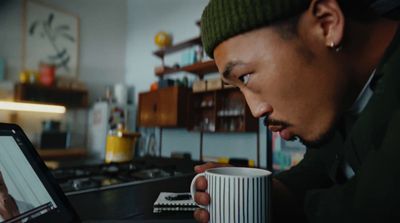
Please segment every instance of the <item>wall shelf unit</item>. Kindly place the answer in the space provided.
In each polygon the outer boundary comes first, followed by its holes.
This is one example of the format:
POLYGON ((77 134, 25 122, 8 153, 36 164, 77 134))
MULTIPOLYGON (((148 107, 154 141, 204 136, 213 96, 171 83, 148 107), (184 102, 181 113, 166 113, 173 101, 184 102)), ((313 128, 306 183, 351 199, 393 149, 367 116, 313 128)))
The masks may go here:
POLYGON ((14 92, 14 100, 18 102, 23 102, 40 103, 60 105, 66 106, 68 108, 84 108, 88 106, 88 92, 85 90, 69 89, 65 88, 51 87, 47 87, 36 84, 19 84, 21 83, 15 85, 14 92))
POLYGON ((183 71, 197 75, 201 79, 203 79, 204 75, 211 73, 218 72, 217 66, 213 60, 208 60, 210 61, 199 62, 186 66, 180 68, 176 68, 164 67, 163 71, 157 72, 156 71, 156 76, 160 77, 160 78, 166 75, 178 72, 182 72, 183 71))
POLYGON ((202 47, 201 37, 196 37, 172 46, 157 50, 153 54, 161 59, 162 64, 161 69, 156 69, 155 74, 161 78, 165 75, 171 74, 184 71, 193 74, 198 75, 202 79, 205 75, 210 73, 214 73, 218 71, 216 64, 213 60, 204 61, 200 60, 192 64, 185 66, 176 68, 174 67, 170 67, 165 65, 164 60, 165 56, 182 50, 194 46, 198 46, 202 47))
POLYGON ((189 125, 188 130, 195 131, 222 133, 230 133, 234 132, 238 133, 251 132, 257 132, 259 127, 258 120, 252 116, 249 108, 246 103, 244 97, 238 89, 234 88, 230 88, 226 89, 222 89, 218 90, 195 93, 192 94, 192 119, 189 125))
POLYGON ((201 39, 200 37, 196 37, 192 39, 190 39, 188 40, 166 48, 158 50, 153 53, 155 55, 163 60, 165 56, 165 55, 173 53, 195 45, 201 45, 201 39))

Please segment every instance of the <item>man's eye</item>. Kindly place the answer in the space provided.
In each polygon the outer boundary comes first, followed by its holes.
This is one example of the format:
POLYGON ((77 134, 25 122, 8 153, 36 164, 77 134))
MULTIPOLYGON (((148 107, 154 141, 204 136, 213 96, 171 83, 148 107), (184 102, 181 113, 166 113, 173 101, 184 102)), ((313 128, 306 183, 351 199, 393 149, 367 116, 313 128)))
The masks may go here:
POLYGON ((247 75, 243 75, 239 77, 239 79, 242 83, 243 82, 244 85, 247 85, 250 79, 250 75, 252 74, 245 74, 247 75))

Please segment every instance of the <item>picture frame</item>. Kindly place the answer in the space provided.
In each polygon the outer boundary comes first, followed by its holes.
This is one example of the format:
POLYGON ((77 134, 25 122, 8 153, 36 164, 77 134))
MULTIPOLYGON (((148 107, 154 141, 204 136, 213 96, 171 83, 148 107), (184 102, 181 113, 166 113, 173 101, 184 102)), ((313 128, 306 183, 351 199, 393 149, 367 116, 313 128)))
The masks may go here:
POLYGON ((23 70, 31 70, 38 71, 41 63, 51 64, 56 67, 56 76, 74 79, 77 79, 79 75, 79 34, 80 24, 79 17, 55 6, 50 5, 37 0, 24 0, 23 21, 22 31, 23 35, 23 39, 22 66, 23 70))

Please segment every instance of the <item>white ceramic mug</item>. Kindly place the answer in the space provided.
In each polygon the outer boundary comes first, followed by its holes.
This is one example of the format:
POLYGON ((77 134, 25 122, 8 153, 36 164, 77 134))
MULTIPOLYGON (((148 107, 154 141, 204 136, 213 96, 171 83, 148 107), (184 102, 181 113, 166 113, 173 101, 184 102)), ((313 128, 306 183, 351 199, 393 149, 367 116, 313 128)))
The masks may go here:
POLYGON ((263 223, 267 222, 267 211, 268 178, 271 174, 271 172, 262 169, 235 167, 223 167, 206 170, 206 171, 195 176, 191 183, 191 194, 193 198, 196 191, 195 184, 197 178, 203 176, 207 179, 208 185, 206 192, 208 192, 210 196, 210 204, 207 206, 198 205, 208 210, 210 214, 210 223, 240 223, 263 223))

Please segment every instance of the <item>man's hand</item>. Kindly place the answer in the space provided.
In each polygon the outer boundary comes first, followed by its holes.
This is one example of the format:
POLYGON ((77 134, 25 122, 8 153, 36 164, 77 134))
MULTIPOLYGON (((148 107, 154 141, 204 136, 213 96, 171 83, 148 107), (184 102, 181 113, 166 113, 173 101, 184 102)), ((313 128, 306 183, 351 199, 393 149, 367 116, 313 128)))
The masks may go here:
MULTIPOLYGON (((194 198, 196 202, 197 203, 201 205, 207 206, 210 202, 210 198, 209 194, 204 191, 207 189, 207 180, 203 177, 199 177, 196 181, 195 183, 197 192, 196 193, 194 198)), ((211 163, 207 163, 202 165, 195 167, 195 172, 197 173, 201 173, 207 170, 208 169, 210 169, 218 167, 227 167, 231 165, 225 164, 211 163)), ((199 208, 194 213, 194 218, 199 222, 208 222, 209 220, 209 214, 207 210, 199 208)))
POLYGON ((0 171, 0 216, 5 220, 9 219, 18 215, 19 215, 19 213, 18 208, 14 199, 10 194, 9 196, 8 190, 2 175, 0 171))

